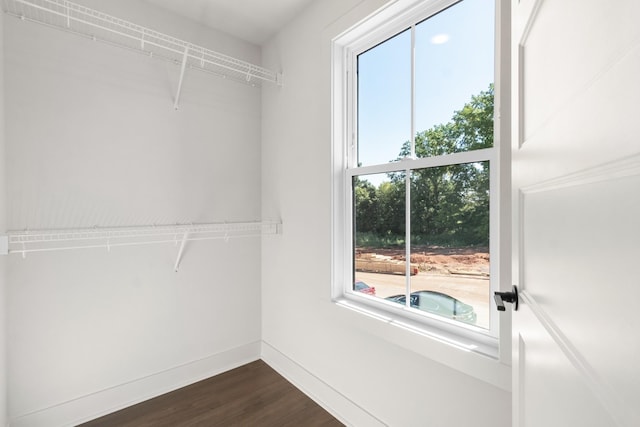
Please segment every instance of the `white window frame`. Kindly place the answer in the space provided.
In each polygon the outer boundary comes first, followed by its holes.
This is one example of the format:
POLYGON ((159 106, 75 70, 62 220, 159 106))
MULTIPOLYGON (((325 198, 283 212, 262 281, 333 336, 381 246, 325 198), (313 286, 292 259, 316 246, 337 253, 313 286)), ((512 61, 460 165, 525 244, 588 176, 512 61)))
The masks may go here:
MULTIPOLYGON (((510 218, 509 175, 509 135, 509 68, 504 65, 509 63, 509 12, 508 0, 496 0, 495 66, 494 93, 494 146, 490 148, 427 158, 411 158, 387 164, 357 167, 356 135, 357 123, 356 67, 358 55, 458 2, 458 0, 434 0, 428 1, 398 0, 332 40, 332 289, 332 300, 338 304, 370 316, 465 350, 474 352, 506 362, 510 359, 510 346, 499 346, 500 341, 510 340, 510 313, 499 317, 493 301, 493 292, 511 287, 501 279, 510 277, 509 246, 510 218), (416 314, 413 310, 353 291, 352 205, 352 176, 441 166, 456 163, 468 163, 486 160, 490 161, 490 252, 491 256, 490 321, 491 326, 489 330, 434 316, 416 314)), ((412 154, 415 133, 412 120, 412 154)))

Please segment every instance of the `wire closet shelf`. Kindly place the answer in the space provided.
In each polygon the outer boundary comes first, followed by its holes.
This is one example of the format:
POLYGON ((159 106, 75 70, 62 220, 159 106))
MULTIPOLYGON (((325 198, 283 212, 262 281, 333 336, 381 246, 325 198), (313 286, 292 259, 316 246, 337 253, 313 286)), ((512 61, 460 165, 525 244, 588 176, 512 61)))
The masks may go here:
POLYGON ((259 87, 262 81, 281 85, 281 75, 270 70, 156 31, 65 0, 3 0, 4 12, 24 20, 32 21, 92 39, 134 50, 153 57, 169 60, 177 64, 182 64, 181 82, 185 67, 206 72, 259 87))
POLYGON ((184 247, 185 242, 189 241, 251 237, 280 234, 282 222, 278 221, 257 221, 253 222, 234 222, 191 224, 159 225, 132 227, 122 227, 102 228, 34 230, 7 231, 7 254, 21 254, 24 258, 27 253, 77 249, 102 248, 109 250, 114 247, 123 246, 156 244, 163 243, 173 243, 180 246, 180 253, 184 247))

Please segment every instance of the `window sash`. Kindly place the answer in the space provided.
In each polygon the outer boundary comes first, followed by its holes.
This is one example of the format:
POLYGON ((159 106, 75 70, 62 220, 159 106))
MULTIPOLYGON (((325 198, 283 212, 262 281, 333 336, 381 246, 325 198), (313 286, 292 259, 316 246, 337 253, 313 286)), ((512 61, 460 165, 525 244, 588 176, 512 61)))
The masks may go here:
MULTIPOLYGON (((344 170, 345 216, 345 236, 349 236, 345 241, 345 270, 343 295, 348 295, 353 298, 367 300, 373 305, 383 307, 387 310, 399 312, 396 304, 368 297, 352 290, 355 268, 354 250, 355 246, 355 231, 353 227, 355 212, 352 178, 377 173, 380 167, 385 167, 381 172, 405 172, 405 259, 409 261, 411 253, 411 171, 419 169, 483 161, 488 161, 490 166, 489 185, 490 198, 489 203, 490 233, 490 250, 491 267, 488 299, 494 291, 499 289, 499 282, 495 275, 497 260, 494 249, 496 244, 498 199, 496 195, 498 190, 498 168, 492 166, 496 163, 498 150, 494 146, 492 148, 432 157, 406 160, 389 164, 347 169, 344 170), (401 162, 404 167, 398 167, 401 162)), ((410 299, 406 297, 405 306, 401 312, 416 320, 428 323, 440 322, 450 324, 463 329, 471 330, 481 335, 497 338, 499 332, 498 317, 495 310, 489 310, 489 328, 487 329, 440 317, 415 310, 410 307, 410 299)), ((411 286, 410 263, 406 261, 405 282, 405 295, 410 295, 412 291, 411 286)))
MULTIPOLYGON (((374 305, 390 311, 397 311, 396 304, 369 298, 353 291, 354 259, 354 233, 353 224, 354 214, 352 177, 379 173, 406 172, 405 206, 411 207, 410 176, 411 170, 456 164, 489 161, 490 167, 490 253, 491 265, 489 293, 488 298, 499 288, 497 269, 498 257, 495 250, 498 233, 498 168, 493 166, 498 163, 498 149, 494 141, 494 147, 421 158, 415 156, 416 113, 415 84, 415 28, 417 24, 459 2, 461 0, 443 0, 432 2, 416 15, 408 13, 411 18, 398 19, 372 37, 363 38, 345 50, 346 94, 346 133, 348 138, 345 149, 345 167, 342 172, 344 202, 344 226, 345 240, 344 244, 345 266, 342 295, 361 300, 369 301, 374 305), (409 28, 411 29, 411 156, 397 161, 358 167, 358 92, 358 56, 409 28)), ((443 323, 453 324, 455 328, 471 330, 482 335, 497 338, 499 333, 499 320, 495 310, 490 310, 490 328, 486 329, 421 313, 411 310, 408 297, 401 313, 422 322, 434 324, 443 323)), ((407 208, 405 221, 406 233, 405 239, 406 259, 410 259, 411 241, 411 209, 407 208)), ((410 275, 406 271, 406 295, 411 294, 410 275)), ((496 130, 498 112, 494 110, 494 135, 496 130)), ((411 267, 407 261, 407 270, 411 267)))

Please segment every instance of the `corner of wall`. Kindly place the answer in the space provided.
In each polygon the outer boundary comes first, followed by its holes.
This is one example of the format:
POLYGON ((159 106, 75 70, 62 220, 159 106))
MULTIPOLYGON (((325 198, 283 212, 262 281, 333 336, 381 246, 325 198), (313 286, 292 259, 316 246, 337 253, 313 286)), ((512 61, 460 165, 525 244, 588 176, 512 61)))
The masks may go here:
POLYGON ((386 424, 339 392, 321 379, 311 373, 302 366, 266 342, 262 340, 261 357, 263 361, 330 413, 336 418, 347 425, 364 425, 374 427, 387 425, 386 424))

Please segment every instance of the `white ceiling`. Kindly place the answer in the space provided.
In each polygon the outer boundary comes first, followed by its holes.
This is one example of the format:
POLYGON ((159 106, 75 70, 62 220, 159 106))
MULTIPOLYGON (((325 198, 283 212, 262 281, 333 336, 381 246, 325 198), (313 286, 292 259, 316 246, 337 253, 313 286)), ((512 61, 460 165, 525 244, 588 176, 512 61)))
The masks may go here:
POLYGON ((203 24, 212 28, 217 29, 254 44, 261 45, 276 33, 278 29, 288 22, 307 5, 314 0, 145 0, 148 2, 203 24))

